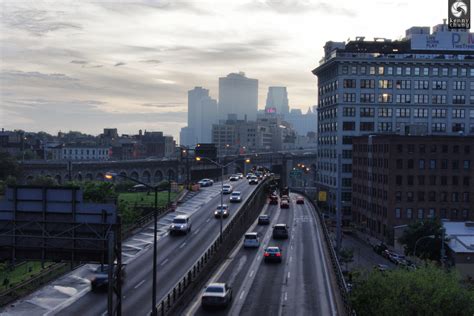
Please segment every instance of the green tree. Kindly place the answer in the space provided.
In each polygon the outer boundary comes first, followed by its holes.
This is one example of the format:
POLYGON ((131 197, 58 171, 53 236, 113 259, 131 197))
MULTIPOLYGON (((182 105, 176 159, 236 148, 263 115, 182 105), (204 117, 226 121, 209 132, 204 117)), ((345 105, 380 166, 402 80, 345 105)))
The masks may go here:
POLYGON ((339 260, 341 262, 345 264, 345 269, 347 272, 348 268, 347 265, 349 264, 347 263, 353 262, 353 258, 354 250, 350 248, 345 248, 340 251, 339 260))
POLYGON ((117 197, 113 183, 100 181, 92 181, 86 182, 83 186, 83 192, 84 200, 100 203, 104 203, 117 197))
POLYGON ((28 185, 41 186, 54 186, 58 185, 56 181, 56 180, 51 177, 47 176, 38 176, 28 182, 28 185))
POLYGON ((415 255, 421 258, 440 261, 440 256, 442 233, 442 225, 440 221, 435 219, 425 221, 420 221, 410 224, 402 235, 398 240, 400 243, 404 245, 405 253, 408 255, 414 255, 415 245, 416 243, 416 253, 415 255), (429 237, 421 239, 422 237, 434 235, 434 239, 429 237))
POLYGON ((431 265, 414 270, 399 269, 382 272, 374 271, 365 279, 357 278, 350 296, 352 305, 358 315, 370 316, 381 315, 389 316, 402 315, 456 315, 461 316, 474 315, 474 291, 461 285, 460 278, 456 272, 448 272, 431 265))
POLYGON ((0 152, 0 180, 5 180, 9 176, 17 177, 20 173, 20 167, 16 159, 6 152, 0 152))

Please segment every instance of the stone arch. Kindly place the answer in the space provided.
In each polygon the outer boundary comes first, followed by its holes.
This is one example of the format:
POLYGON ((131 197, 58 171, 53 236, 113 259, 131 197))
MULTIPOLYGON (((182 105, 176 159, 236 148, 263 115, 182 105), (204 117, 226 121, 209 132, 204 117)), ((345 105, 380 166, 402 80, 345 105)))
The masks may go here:
POLYGON ((83 179, 82 175, 79 173, 77 174, 76 174, 74 178, 76 179, 74 180, 80 181, 84 180, 83 179))
POLYGON ((104 180, 104 174, 100 172, 96 174, 96 180, 100 181, 104 180))
POLYGON ((85 177, 85 180, 88 181, 92 181, 93 179, 93 174, 91 173, 87 173, 85 177))
POLYGON ((132 171, 130 175, 130 177, 136 180, 139 180, 139 175, 137 171, 132 171))
POLYGON ((66 176, 65 174, 64 181, 67 182, 71 181, 71 179, 68 173, 66 176))
POLYGON ((167 174, 167 179, 176 180, 176 174, 175 170, 171 169, 168 169, 167 174))
POLYGON ((142 181, 146 183, 150 183, 151 181, 151 174, 149 170, 145 170, 144 172, 143 170, 142 177, 142 181))
POLYGON ((59 175, 56 175, 54 179, 55 179, 55 180, 58 184, 62 184, 62 179, 61 175, 57 174, 59 175))
POLYGON ((119 174, 123 177, 127 177, 127 175, 126 171, 121 171, 119 174))
POLYGON ((158 183, 162 181, 163 179, 163 172, 162 174, 161 170, 156 170, 154 174, 154 183, 158 183))

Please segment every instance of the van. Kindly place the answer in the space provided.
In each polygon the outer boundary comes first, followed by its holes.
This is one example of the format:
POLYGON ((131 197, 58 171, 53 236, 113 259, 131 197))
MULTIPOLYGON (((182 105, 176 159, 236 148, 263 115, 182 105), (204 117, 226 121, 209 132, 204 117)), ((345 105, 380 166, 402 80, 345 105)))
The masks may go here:
POLYGON ((254 232, 249 232, 251 233, 246 233, 244 236, 244 241, 243 246, 246 248, 258 248, 260 245, 260 240, 258 236, 258 233, 254 232))
POLYGON ((170 226, 170 229, 169 233, 170 235, 179 234, 186 234, 190 232, 191 230, 191 224, 190 219, 188 216, 184 215, 179 215, 174 217, 170 226))

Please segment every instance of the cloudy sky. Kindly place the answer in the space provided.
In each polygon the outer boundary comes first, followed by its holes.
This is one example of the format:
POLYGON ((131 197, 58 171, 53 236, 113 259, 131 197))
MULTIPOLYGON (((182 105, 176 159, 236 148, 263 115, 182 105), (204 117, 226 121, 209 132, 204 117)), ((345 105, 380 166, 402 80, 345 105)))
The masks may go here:
POLYGON ((218 98, 218 78, 232 72, 244 71, 248 77, 259 79, 259 106, 264 107, 267 88, 272 85, 288 86, 290 107, 305 109, 316 103, 316 78, 310 73, 322 57, 324 43, 329 40, 344 41, 355 36, 400 38, 410 26, 432 26, 441 22, 447 15, 447 0, 390 1, 356 0, 194 0, 108 0, 102 1, 72 0, 48 1, 0 0, 0 128, 53 132, 77 130, 93 134, 101 133, 103 127, 117 127, 120 133, 135 133, 140 129, 159 131, 178 137, 180 128, 186 125, 187 91, 198 85, 210 89, 211 97, 218 98))

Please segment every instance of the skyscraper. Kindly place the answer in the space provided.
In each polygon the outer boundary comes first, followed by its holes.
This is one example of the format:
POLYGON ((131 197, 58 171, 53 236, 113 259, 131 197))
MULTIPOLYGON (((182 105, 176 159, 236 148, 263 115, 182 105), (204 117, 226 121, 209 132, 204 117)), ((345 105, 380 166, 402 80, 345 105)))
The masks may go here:
POLYGON ((245 73, 239 72, 241 73, 232 73, 224 77, 219 78, 219 119, 226 120, 229 114, 237 114, 237 119, 244 120, 256 120, 258 104, 258 80, 245 77, 245 73))
POLYGON ((217 120, 217 102, 209 96, 209 90, 200 87, 196 87, 192 90, 188 91, 188 128, 185 134, 188 135, 193 134, 193 138, 186 137, 186 142, 192 142, 188 145, 194 145, 201 142, 206 143, 211 142, 212 126, 217 120))
POLYGON ((324 48, 325 56, 313 72, 318 78, 318 170, 317 189, 328 192, 328 206, 334 212, 339 201, 344 223, 351 221, 352 179, 352 137, 366 134, 381 133, 394 133, 406 135, 447 135, 474 134, 474 46, 470 40, 474 34, 464 31, 448 30, 446 23, 434 26, 432 34, 429 27, 413 27, 407 30, 403 40, 376 39, 369 41, 359 37, 347 43, 339 42, 327 42, 324 48))
POLYGON ((289 112, 289 105, 287 91, 286 87, 269 87, 267 95, 266 104, 265 109, 269 111, 275 109, 277 114, 287 115, 289 112))

